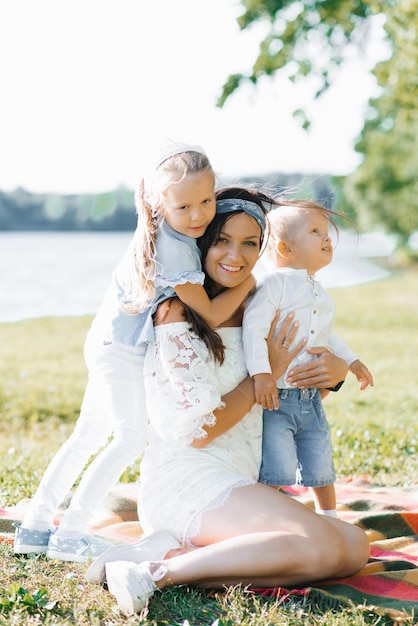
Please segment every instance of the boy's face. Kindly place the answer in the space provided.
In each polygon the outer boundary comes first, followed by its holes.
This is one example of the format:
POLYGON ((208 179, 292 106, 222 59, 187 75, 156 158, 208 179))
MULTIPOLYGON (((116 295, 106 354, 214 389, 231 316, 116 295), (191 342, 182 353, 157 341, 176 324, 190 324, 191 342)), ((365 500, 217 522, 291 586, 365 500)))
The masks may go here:
POLYGON ((202 236, 210 222, 213 220, 216 210, 216 204, 214 188, 214 180, 213 175, 209 172, 203 172, 199 173, 186 175, 182 181, 173 184, 168 187, 165 193, 165 197, 164 218, 168 225, 176 231, 192 238, 196 239, 202 236))
POLYGON ((328 233, 329 227, 328 219, 319 211, 312 210, 307 214, 302 214, 296 227, 291 241, 287 242, 290 248, 292 263, 291 267, 302 269, 306 269, 310 275, 315 274, 318 270, 327 265, 332 261, 333 253, 333 248, 331 239, 328 233))

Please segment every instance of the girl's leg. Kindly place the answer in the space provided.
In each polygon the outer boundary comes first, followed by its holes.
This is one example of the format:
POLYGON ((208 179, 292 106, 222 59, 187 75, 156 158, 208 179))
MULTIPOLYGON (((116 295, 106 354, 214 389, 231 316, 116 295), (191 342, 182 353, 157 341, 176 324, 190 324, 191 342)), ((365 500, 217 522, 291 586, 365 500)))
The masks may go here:
POLYGON ((96 424, 96 416, 98 412, 97 401, 103 394, 103 389, 91 383, 87 384, 80 415, 73 432, 69 438, 55 455, 46 470, 36 492, 30 502, 22 524, 23 528, 43 531, 53 528, 57 508, 66 496, 88 461, 98 448, 106 443, 110 433, 105 416, 99 414, 102 423, 96 424))
POLYGON ((243 583, 264 587, 300 584, 309 581, 345 576, 355 573, 368 561, 368 540, 364 532, 359 528, 335 519, 319 516, 299 502, 266 486, 259 484, 235 489, 224 506, 204 513, 201 532, 192 542, 196 545, 206 546, 201 549, 164 561, 167 573, 158 585, 190 583, 206 586, 218 586, 243 583))
POLYGON ((113 439, 99 454, 86 470, 73 497, 69 508, 62 519, 58 532, 61 535, 71 532, 87 534, 91 520, 95 512, 128 465, 132 463, 142 454, 146 444, 147 421, 143 377, 143 350, 114 344, 110 348, 112 352, 112 358, 107 360, 108 368, 106 372, 107 390, 106 398, 113 439))
POLYGON ((70 506, 62 518, 57 534, 63 535, 69 532, 75 532, 88 535, 91 519, 110 490, 115 484, 128 465, 132 463, 139 457, 143 450, 137 431, 131 431, 125 431, 123 437, 116 436, 110 444, 94 459, 85 472, 72 498, 70 506))

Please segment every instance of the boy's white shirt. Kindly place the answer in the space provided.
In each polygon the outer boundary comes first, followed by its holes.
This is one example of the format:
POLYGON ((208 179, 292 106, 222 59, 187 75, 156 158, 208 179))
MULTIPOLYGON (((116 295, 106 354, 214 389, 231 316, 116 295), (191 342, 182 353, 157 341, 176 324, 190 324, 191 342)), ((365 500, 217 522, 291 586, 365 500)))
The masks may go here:
MULTIPOLYGON (((326 347, 337 356, 343 358, 348 365, 359 358, 350 348, 333 330, 335 307, 332 297, 313 276, 309 276, 306 269, 281 268, 262 278, 254 294, 247 302, 244 313, 243 326, 243 340, 246 365, 250 375, 261 373, 271 373, 266 340, 273 319, 277 310, 280 310, 280 317, 276 328, 280 328, 281 323, 290 312, 294 312, 294 320, 299 322, 299 328, 294 343, 288 347, 292 349, 302 338, 307 338, 306 347, 326 347)), ((304 349, 293 360, 284 374, 276 381, 278 388, 287 388, 291 386, 286 382, 287 372, 293 367, 316 358, 304 349)))

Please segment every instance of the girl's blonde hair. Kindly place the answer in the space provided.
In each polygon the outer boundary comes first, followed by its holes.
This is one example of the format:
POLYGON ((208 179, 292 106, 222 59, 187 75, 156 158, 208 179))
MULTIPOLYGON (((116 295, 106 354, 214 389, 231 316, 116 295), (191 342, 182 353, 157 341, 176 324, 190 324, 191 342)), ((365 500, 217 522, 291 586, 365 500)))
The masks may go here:
POLYGON ((157 271, 155 258, 157 233, 164 218, 165 192, 171 185, 179 183, 189 174, 212 173, 215 185, 215 173, 206 154, 202 151, 187 150, 183 152, 179 152, 164 159, 157 164, 150 173, 142 179, 135 193, 135 202, 137 217, 137 224, 130 250, 130 266, 123 299, 121 305, 125 312, 134 314, 143 311, 151 302, 155 294, 154 282, 157 271))

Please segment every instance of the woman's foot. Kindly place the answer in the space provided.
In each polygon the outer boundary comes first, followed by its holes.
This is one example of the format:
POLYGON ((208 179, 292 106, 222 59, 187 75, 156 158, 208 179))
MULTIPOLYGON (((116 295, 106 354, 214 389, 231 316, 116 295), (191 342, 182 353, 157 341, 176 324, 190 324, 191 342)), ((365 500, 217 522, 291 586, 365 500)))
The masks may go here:
POLYGON ((106 578, 109 591, 116 598, 119 608, 127 614, 139 613, 146 606, 148 601, 154 594, 159 589, 155 583, 163 578, 167 571, 165 565, 160 565, 152 575, 150 571, 150 562, 145 562, 138 564, 122 561, 115 561, 110 563, 106 564, 106 578))
POLYGON ((138 564, 147 561, 162 561, 169 551, 179 549, 180 545, 172 534, 166 530, 161 530, 144 537, 139 541, 134 543, 120 544, 111 547, 96 558, 89 568, 86 573, 86 577, 89 582, 96 583, 104 583, 106 578, 105 568, 106 564, 115 561, 128 561, 138 564))

